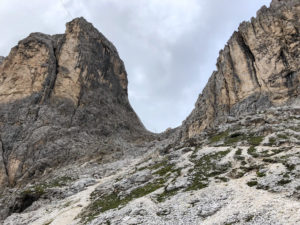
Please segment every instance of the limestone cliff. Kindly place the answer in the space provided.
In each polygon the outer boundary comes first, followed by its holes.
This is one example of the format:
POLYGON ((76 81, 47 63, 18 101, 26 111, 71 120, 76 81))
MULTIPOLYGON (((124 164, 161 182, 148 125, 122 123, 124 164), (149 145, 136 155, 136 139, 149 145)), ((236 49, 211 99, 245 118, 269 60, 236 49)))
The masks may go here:
POLYGON ((115 47, 89 23, 82 18, 77 18, 67 24, 65 34, 51 36, 39 33, 32 33, 11 50, 10 54, 0 63, 0 175, 0 188, 7 185, 15 185, 17 181, 40 176, 45 170, 94 156, 101 157, 105 154, 114 152, 116 148, 112 142, 120 138, 133 140, 149 134, 146 130, 129 104, 127 93, 127 73, 115 47))
POLYGON ((300 70, 299 66, 300 62, 300 38, 299 34, 300 26, 300 2, 296 0, 283 1, 277 0, 272 2, 270 8, 262 7, 257 13, 257 18, 252 18, 250 22, 243 22, 232 36, 223 50, 221 50, 217 63, 217 71, 213 72, 206 86, 196 102, 195 109, 183 123, 183 138, 192 137, 201 133, 204 129, 213 127, 221 121, 225 122, 228 115, 238 115, 242 113, 263 109, 267 107, 294 103, 300 92, 300 70))

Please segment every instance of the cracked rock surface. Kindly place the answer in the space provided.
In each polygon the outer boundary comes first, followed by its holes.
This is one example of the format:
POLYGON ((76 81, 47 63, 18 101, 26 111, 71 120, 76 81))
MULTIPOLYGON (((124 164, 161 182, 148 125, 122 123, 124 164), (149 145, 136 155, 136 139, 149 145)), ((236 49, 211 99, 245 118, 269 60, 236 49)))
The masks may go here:
POLYGON ((300 73, 299 67, 300 59, 300 34, 299 36, 300 24, 299 18, 300 10, 300 4, 298 0, 278 1, 272 1, 272 5, 268 8, 264 6, 257 12, 257 16, 250 21, 241 23, 237 31, 232 35, 224 49, 220 51, 219 57, 217 61, 217 70, 212 75, 202 93, 200 94, 193 111, 184 122, 183 127, 183 137, 192 137, 200 133, 206 128, 213 127, 228 116, 241 114, 247 111, 254 111, 268 107, 295 103, 300 91, 299 87, 300 73))
POLYGON ((156 135, 147 131, 129 104, 127 93, 127 75, 124 65, 112 43, 83 18, 77 18, 67 24, 65 34, 53 35, 33 33, 17 44, 6 58, 0 56, 0 224, 11 225, 20 224, 53 225, 57 224, 124 225, 146 224, 187 225, 296 225, 300 224, 300 104, 299 90, 300 62, 300 4, 299 0, 273 0, 269 8, 262 7, 251 21, 242 23, 230 39, 217 60, 217 70, 213 73, 190 115, 180 127, 156 135))

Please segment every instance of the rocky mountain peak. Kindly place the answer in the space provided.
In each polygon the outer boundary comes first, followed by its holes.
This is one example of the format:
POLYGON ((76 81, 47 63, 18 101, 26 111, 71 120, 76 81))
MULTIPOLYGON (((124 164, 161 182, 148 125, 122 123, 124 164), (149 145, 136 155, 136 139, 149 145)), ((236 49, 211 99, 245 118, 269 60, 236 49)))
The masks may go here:
POLYGON ((66 24, 66 29, 65 33, 79 37, 82 34, 81 38, 84 38, 92 40, 92 39, 96 39, 99 41, 113 52, 116 54, 118 54, 117 50, 113 44, 101 33, 94 27, 92 23, 88 22, 85 18, 81 17, 79 17, 74 19, 66 24))
POLYGON ((101 33, 83 18, 78 18, 66 24, 66 33, 55 35, 48 35, 40 33, 33 33, 21 41, 11 51, 0 66, 0 160, 0 189, 8 184, 14 186, 19 180, 39 176, 37 170, 43 171, 48 168, 68 163, 97 154, 103 155, 112 153, 114 149, 120 149, 112 143, 121 137, 128 141, 141 137, 146 138, 150 136, 129 104, 127 93, 127 74, 123 62, 120 58, 116 49, 101 33), (107 139, 110 139, 111 144, 106 146, 107 139))
POLYGON ((295 4, 299 4, 299 1, 297 0, 272 0, 271 5, 270 3, 270 8, 275 9, 276 9, 283 6, 291 7, 297 5, 295 4))
POLYGON ((262 7, 257 13, 257 17, 248 22, 243 22, 229 40, 217 59, 217 67, 197 101, 194 109, 181 127, 169 130, 161 134, 152 134, 145 129, 130 105, 127 96, 127 75, 124 65, 112 43, 83 18, 77 18, 68 23, 65 34, 51 35, 33 33, 17 44, 6 58, 0 58, 0 223, 9 224, 162 224, 253 224, 257 225, 274 224, 300 224, 300 194, 300 71, 299 67, 300 59, 300 5, 299 0, 273 0, 270 7, 262 7))
POLYGON ((300 79, 299 63, 300 47, 300 40, 299 36, 300 24, 298 15, 300 14, 300 5, 299 1, 288 0, 290 1, 273 1, 270 8, 262 7, 258 12, 256 18, 252 18, 250 22, 245 22, 241 23, 238 29, 232 36, 223 50, 221 50, 217 62, 217 71, 213 72, 208 83, 199 97, 193 111, 184 123, 183 127, 183 138, 192 137, 199 134, 204 130, 213 128, 221 122, 224 122, 229 115, 235 116, 252 111, 261 110, 273 106, 278 106, 288 104, 299 104, 298 98, 300 91, 299 87, 300 79))

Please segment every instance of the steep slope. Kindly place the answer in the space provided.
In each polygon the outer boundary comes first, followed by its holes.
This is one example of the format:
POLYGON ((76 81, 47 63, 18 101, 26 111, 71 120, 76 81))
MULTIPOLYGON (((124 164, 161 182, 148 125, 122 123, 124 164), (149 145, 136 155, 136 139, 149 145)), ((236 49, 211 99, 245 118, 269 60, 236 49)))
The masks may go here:
POLYGON ((67 24, 65 34, 52 36, 39 33, 34 33, 18 43, 0 65, 0 160, 0 188, 8 185, 13 186, 21 180, 26 180, 41 176, 45 170, 95 156, 100 157, 120 151, 114 143, 122 140, 131 142, 139 138, 145 138, 149 135, 128 102, 127 89, 127 76, 124 65, 113 45, 89 23, 82 18, 77 18, 67 24))
POLYGON ((0 219, 5 225, 22 224, 129 224, 186 224, 289 225, 300 224, 300 152, 299 47, 300 0, 273 0, 269 9, 264 6, 250 22, 244 22, 230 39, 218 59, 217 68, 200 96, 192 113, 183 123, 182 127, 155 136, 146 131, 129 105, 127 98, 127 77, 123 64, 112 44, 82 18, 76 19, 68 24, 66 34, 52 36, 35 33, 21 42, 0 65, 0 98, 3 103, 0 108, 1 136, 0 172, 3 186, 12 185, 0 192, 0 219))
POLYGON ((300 4, 298 0, 288 1, 273 1, 270 8, 262 7, 257 13, 257 17, 251 19, 251 22, 243 22, 239 27, 238 31, 234 33, 223 50, 220 51, 220 55, 217 61, 217 71, 213 72, 206 86, 196 102, 195 108, 183 124, 183 138, 192 137, 201 133, 204 129, 216 126, 220 121, 224 121, 229 114, 235 116, 247 112, 254 111, 272 106, 277 106, 288 104, 297 103, 296 98, 299 97, 300 89, 300 71, 299 67, 300 61, 300 34, 299 36, 300 24, 299 18, 300 10, 300 4))

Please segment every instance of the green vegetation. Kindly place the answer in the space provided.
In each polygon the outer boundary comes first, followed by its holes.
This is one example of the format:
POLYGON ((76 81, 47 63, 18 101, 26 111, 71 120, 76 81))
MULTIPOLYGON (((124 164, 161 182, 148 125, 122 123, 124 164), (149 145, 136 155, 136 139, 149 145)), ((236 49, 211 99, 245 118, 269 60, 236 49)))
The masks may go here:
POLYGON ((240 170, 236 168, 234 169, 230 172, 230 173, 232 177, 236 179, 239 178, 243 177, 244 176, 246 172, 244 171, 240 171, 240 170))
POLYGON ((270 146, 274 146, 276 142, 276 139, 274 137, 270 137, 269 140, 268 146, 269 145, 270 146))
POLYGON ((229 146, 233 145, 233 144, 243 140, 245 140, 245 135, 240 133, 234 133, 225 138, 224 144, 227 146, 229 146))
POLYGON ((291 180, 287 179, 281 179, 281 180, 277 182, 277 184, 282 186, 291 182, 291 180))
POLYGON ((248 215, 245 219, 246 222, 249 222, 253 220, 254 216, 255 215, 248 215))
POLYGON ((219 161, 231 151, 229 150, 225 150, 227 151, 222 151, 209 154, 203 156, 198 160, 193 160, 193 161, 195 165, 193 170, 190 171, 194 174, 192 174, 192 181, 190 185, 186 190, 187 191, 195 190, 204 188, 208 186, 209 181, 209 177, 213 177, 225 173, 228 169, 230 165, 224 165, 224 168, 217 167, 216 164, 219 161))
POLYGON ((34 186, 27 189, 22 192, 21 191, 21 195, 35 195, 40 196, 46 193, 47 188, 60 187, 67 185, 67 183, 71 181, 72 179, 72 178, 64 176, 65 177, 60 177, 55 179, 48 183, 41 183, 37 184, 34 186))
POLYGON ((286 162, 283 162, 283 163, 288 170, 291 171, 295 169, 295 165, 294 164, 290 164, 286 162))
POLYGON ((166 190, 162 193, 158 195, 157 196, 156 200, 159 202, 163 202, 164 201, 168 198, 178 193, 179 189, 175 189, 168 191, 166 190))
POLYGON ((264 157, 263 162, 271 163, 275 163, 280 162, 278 160, 271 158, 265 158, 264 157))
POLYGON ((62 176, 64 177, 60 177, 53 180, 50 183, 46 184, 47 189, 48 188, 57 187, 61 187, 65 186, 74 179, 70 178, 72 177, 62 176))
POLYGON ((69 207, 72 203, 72 201, 70 201, 66 202, 63 206, 65 208, 69 207))
POLYGON ((242 150, 243 149, 239 148, 238 149, 235 153, 236 156, 240 156, 242 154, 242 150))
MULTIPOLYGON (((95 216, 102 212, 124 206, 134 199, 142 197, 150 193, 151 193, 160 188, 163 187, 165 180, 160 178, 153 182, 147 184, 141 187, 134 189, 131 193, 126 196, 122 198, 118 195, 120 193, 116 192, 113 192, 113 193, 102 196, 93 201, 81 215, 82 217, 82 222, 88 222, 95 218, 95 216)), ((95 197, 95 193, 93 196, 95 197)))
POLYGON ((45 194, 45 187, 42 185, 37 185, 33 187, 25 190, 21 192, 21 194, 22 196, 35 194, 36 195, 40 196, 44 194, 45 194))
POLYGON ((289 139, 287 135, 285 134, 278 134, 277 137, 281 139, 289 139))
POLYGON ((262 136, 256 136, 253 134, 251 134, 247 135, 239 132, 235 132, 231 134, 230 134, 229 130, 223 132, 211 137, 209 140, 209 142, 210 144, 218 142, 222 140, 224 141, 224 145, 227 146, 231 146, 236 143, 243 141, 247 141, 250 145, 254 146, 258 146, 262 141, 265 138, 262 136))
POLYGON ((267 175, 263 172, 258 171, 256 173, 258 178, 259 177, 263 177, 267 175))
POLYGON ((249 155, 254 156, 252 157, 257 158, 259 156, 257 152, 256 153, 256 148, 254 146, 250 146, 247 151, 249 155))
POLYGON ((257 146, 261 143, 264 138, 263 136, 256 136, 250 135, 247 140, 249 144, 253 146, 257 146))
POLYGON ((163 167, 168 164, 167 160, 165 159, 161 161, 159 161, 148 167, 148 169, 153 170, 155 170, 159 168, 163 167))
MULTIPOLYGON (((157 175, 160 177, 155 180, 135 189, 125 196, 121 197, 119 196, 119 192, 115 192, 102 196, 98 196, 97 192, 93 192, 91 195, 93 200, 92 202, 81 215, 82 222, 88 222, 95 218, 95 216, 102 212, 124 206, 133 200, 142 197, 151 193, 164 186, 164 184, 170 176, 171 174, 175 173, 177 178, 180 174, 181 169, 174 169, 174 164, 168 164, 166 159, 162 160, 146 168, 154 170, 153 175, 157 175)), ((158 195, 158 201, 164 201, 168 197, 177 193, 175 192, 179 190, 169 191, 165 190, 163 194, 158 195)))
POLYGON ((209 139, 209 143, 213 143, 221 141, 223 139, 229 135, 229 131, 224 131, 226 132, 223 132, 214 136, 209 139))
POLYGON ((248 182, 247 181, 247 185, 250 187, 256 186, 257 185, 257 181, 253 180, 248 182))
POLYGON ((168 173, 173 171, 173 169, 174 165, 170 164, 167 164, 167 165, 154 172, 153 174, 156 174, 162 176, 166 175, 168 173))
POLYGON ((230 180, 226 177, 221 176, 217 176, 214 178, 220 180, 224 182, 228 182, 230 180))

